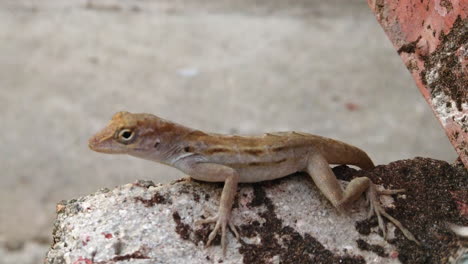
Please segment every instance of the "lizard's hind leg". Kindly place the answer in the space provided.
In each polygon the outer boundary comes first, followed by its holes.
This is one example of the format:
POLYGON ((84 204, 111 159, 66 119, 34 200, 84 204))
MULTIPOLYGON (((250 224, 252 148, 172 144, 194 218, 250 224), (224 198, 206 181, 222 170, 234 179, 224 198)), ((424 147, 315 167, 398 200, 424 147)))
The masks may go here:
POLYGON ((322 155, 316 153, 309 156, 308 163, 306 170, 313 180, 316 185, 326 197, 338 210, 343 211, 351 203, 359 199, 365 191, 370 206, 369 217, 376 213, 380 229, 383 231, 384 237, 386 239, 386 229, 383 221, 382 216, 386 218, 399 228, 408 239, 414 241, 419 244, 413 235, 397 220, 384 211, 380 203, 379 196, 381 194, 394 194, 404 191, 402 190, 388 190, 378 191, 370 179, 366 177, 359 177, 354 179, 349 183, 344 191, 336 177, 330 168, 328 162, 322 155))

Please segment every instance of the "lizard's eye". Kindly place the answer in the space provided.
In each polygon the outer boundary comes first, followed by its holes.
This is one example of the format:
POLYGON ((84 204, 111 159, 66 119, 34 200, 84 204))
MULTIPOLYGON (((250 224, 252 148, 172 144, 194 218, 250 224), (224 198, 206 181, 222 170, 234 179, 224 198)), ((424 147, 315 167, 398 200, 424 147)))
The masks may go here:
POLYGON ((129 129, 125 128, 118 132, 117 139, 120 142, 124 144, 128 144, 132 142, 135 137, 135 132, 129 129))

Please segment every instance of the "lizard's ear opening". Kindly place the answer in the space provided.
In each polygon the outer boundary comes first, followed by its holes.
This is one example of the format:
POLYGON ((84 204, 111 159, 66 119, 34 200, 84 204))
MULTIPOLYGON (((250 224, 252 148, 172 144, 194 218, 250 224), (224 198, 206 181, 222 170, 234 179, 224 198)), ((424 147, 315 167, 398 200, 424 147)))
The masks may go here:
POLYGON ((116 140, 120 143, 125 144, 129 144, 133 142, 135 140, 136 136, 134 131, 130 129, 126 128, 124 128, 116 132, 116 140))

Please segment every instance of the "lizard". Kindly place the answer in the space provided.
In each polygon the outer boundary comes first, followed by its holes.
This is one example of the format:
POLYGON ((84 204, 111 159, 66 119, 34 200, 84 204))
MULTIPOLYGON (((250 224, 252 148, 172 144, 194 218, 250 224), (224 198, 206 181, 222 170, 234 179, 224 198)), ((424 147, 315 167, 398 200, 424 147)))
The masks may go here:
POLYGON ((405 237, 419 244, 415 237, 401 223, 386 212, 379 201, 379 195, 391 195, 405 190, 381 190, 367 177, 359 177, 352 180, 344 190, 328 164, 348 164, 357 166, 365 170, 373 169, 374 164, 367 154, 361 149, 337 140, 300 132, 280 132, 251 136, 229 135, 205 132, 178 124, 151 114, 141 113, 117 112, 112 118, 108 125, 89 139, 89 147, 94 151, 113 154, 126 154, 168 165, 180 170, 194 179, 207 182, 224 182, 217 215, 196 221, 195 225, 215 223, 214 228, 209 235, 205 246, 209 246, 217 234, 221 231, 221 245, 224 256, 226 252, 226 229, 230 228, 236 238, 240 239, 239 233, 230 220, 232 207, 238 183, 250 183, 276 179, 298 172, 307 172, 321 192, 339 212, 344 212, 347 207, 365 193, 370 208, 368 217, 377 216, 379 226, 385 239, 387 234, 383 219, 385 217, 402 231, 405 237))

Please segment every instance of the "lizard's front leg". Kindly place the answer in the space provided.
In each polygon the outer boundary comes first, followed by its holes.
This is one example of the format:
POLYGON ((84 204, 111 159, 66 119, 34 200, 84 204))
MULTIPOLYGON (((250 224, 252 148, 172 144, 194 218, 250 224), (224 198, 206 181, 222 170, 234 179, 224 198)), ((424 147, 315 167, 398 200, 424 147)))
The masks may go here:
POLYGON ((382 219, 382 215, 389 220, 402 231, 407 238, 419 244, 419 243, 411 233, 399 221, 388 214, 382 207, 379 200, 379 194, 396 194, 405 190, 388 190, 378 191, 376 187, 369 178, 365 177, 356 178, 352 180, 344 191, 343 190, 336 177, 332 171, 326 159, 322 155, 315 153, 309 156, 306 170, 313 180, 316 185, 326 197, 337 209, 342 210, 346 208, 351 203, 357 200, 365 192, 370 206, 369 217, 376 213, 378 219, 379 227, 383 232, 385 239, 386 237, 386 230, 382 219))
POLYGON ((221 197, 218 213, 216 216, 210 218, 197 221, 196 224, 211 223, 216 223, 214 229, 210 234, 206 245, 209 246, 217 234, 220 229, 221 231, 221 244, 224 256, 226 253, 226 233, 227 225, 233 232, 238 240, 239 239, 239 235, 234 225, 230 221, 232 206, 237 189, 239 178, 239 174, 233 169, 223 165, 211 163, 196 163, 191 165, 187 173, 194 178, 205 181, 220 182, 224 181, 224 186, 221 197))

